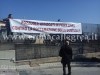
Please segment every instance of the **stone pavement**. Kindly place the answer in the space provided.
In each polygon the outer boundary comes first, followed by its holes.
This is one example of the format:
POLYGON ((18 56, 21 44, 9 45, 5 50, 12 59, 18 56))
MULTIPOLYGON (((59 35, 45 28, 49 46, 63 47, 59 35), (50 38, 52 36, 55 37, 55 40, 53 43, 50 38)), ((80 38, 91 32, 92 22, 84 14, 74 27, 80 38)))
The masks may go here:
MULTIPOLYGON (((39 64, 41 65, 37 67, 33 67, 35 68, 28 70, 30 69, 24 70, 26 69, 22 70, 19 70, 19 75, 63 75, 62 66, 60 63, 61 62, 57 62, 53 63, 49 63, 39 64)), ((100 65, 98 62, 98 64, 96 63, 90 63, 91 65, 87 66, 82 66, 82 64, 86 65, 88 63, 84 62, 86 63, 81 63, 79 64, 78 62, 76 66, 76 63, 73 63, 71 64, 72 68, 72 74, 70 75, 100 75, 100 67, 96 65, 100 65), (92 64, 95 64, 95 66, 91 66, 93 65, 92 64)), ((67 71, 67 68, 66 69, 67 71)))
MULTIPOLYGON (((24 74, 29 75, 63 75, 62 66, 60 62, 57 62, 53 63, 49 63, 39 64, 39 66, 37 67, 35 67, 31 70, 23 70, 19 72, 19 75, 26 75, 24 74)), ((72 64, 71 62, 72 70, 72 74, 70 75, 100 75, 100 63, 95 63, 87 62, 89 63, 85 62, 84 63, 82 62, 76 62, 78 63, 73 62, 72 64)), ((67 68, 66 69, 67 71, 67 68)))
MULTIPOLYGON (((8 68, 6 67, 5 66, 3 70, 3 65, 0 70, 0 75, 62 75, 62 66, 60 62, 55 62, 53 63, 49 63, 39 64, 39 66, 31 67, 28 65, 15 66, 14 68, 14 66, 12 67, 9 66, 8 68)), ((100 63, 95 63, 97 62, 93 63, 89 62, 88 63, 86 62, 82 63, 84 62, 79 62, 75 63, 77 62, 73 62, 71 63, 72 69, 72 74, 70 75, 100 75, 100 63)), ((67 68, 66 69, 67 71, 67 68)))
POLYGON ((0 75, 19 75, 19 72, 15 71, 0 71, 0 75))
MULTIPOLYGON (((98 67, 72 67, 72 74, 70 75, 100 75, 100 68, 98 67)), ((49 68, 47 69, 42 69, 30 71, 26 71, 27 75, 63 75, 62 68, 49 68)), ((25 74, 20 74, 23 75, 25 74)), ((66 70, 67 70, 67 69, 66 68, 66 70)))

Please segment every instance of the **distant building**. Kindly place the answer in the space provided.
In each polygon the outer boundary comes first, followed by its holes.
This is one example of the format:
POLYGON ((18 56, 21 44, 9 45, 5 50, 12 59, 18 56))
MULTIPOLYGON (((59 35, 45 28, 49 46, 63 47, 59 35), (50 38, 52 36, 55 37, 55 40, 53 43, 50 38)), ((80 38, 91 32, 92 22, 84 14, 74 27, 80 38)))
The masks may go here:
POLYGON ((5 29, 6 29, 6 23, 0 20, 0 30, 5 29))
POLYGON ((5 23, 2 21, 0 21, 0 26, 5 26, 5 23))

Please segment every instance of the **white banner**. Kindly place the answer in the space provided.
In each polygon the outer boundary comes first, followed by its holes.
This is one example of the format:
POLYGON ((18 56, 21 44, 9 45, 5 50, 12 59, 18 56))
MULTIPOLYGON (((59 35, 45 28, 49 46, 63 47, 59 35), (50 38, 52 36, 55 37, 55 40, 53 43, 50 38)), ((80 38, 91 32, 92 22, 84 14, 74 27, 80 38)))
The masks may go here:
POLYGON ((46 21, 32 20, 27 20, 23 19, 25 20, 21 19, 10 19, 10 27, 12 32, 27 33, 46 33, 61 34, 82 34, 82 28, 81 23, 66 22, 60 22, 46 21))

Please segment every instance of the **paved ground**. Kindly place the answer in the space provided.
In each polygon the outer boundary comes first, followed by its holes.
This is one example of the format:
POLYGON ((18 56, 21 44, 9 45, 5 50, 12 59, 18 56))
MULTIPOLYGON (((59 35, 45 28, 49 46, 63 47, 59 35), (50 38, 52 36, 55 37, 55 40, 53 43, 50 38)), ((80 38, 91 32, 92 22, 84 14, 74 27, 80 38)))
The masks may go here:
MULTIPOLYGON (((72 74, 70 75, 100 75, 100 68, 96 67, 72 67, 72 74)), ((31 70, 29 74, 26 75, 63 75, 62 72, 62 68, 49 68, 47 69, 42 69, 34 71, 31 72, 31 70)), ((23 75, 23 74, 22 73, 22 75, 23 75)))
POLYGON ((15 71, 0 71, 0 75, 19 75, 19 72, 15 71))
MULTIPOLYGON (((33 69, 29 70, 24 70, 16 71, 12 71, 0 72, 0 75, 63 75, 62 72, 62 68, 50 68, 46 69, 38 68, 39 69, 35 69, 31 70, 33 69)), ((100 75, 100 68, 98 67, 72 67, 72 74, 70 75, 100 75)))
MULTIPOLYGON (((11 69, 9 68, 9 69, 0 69, 0 75, 64 75, 62 74, 62 65, 60 64, 60 62, 55 62, 55 63, 45 63, 45 64, 40 64, 40 66, 37 66, 37 67, 29 67, 29 65, 26 66, 26 65, 25 66, 22 66, 20 67, 19 68, 17 67, 17 69, 16 68, 13 68, 11 69)), ((80 65, 79 63, 73 63, 71 65, 72 66, 72 74, 71 75, 100 75, 100 67, 99 66, 97 67, 97 65, 100 65, 100 64, 97 63, 90 63, 91 65, 89 65, 89 63, 88 64, 87 63, 84 63, 84 64, 81 63, 80 65), (90 66, 84 67, 83 65, 86 65, 86 64, 90 66), (95 66, 93 66, 95 64, 95 66)), ((66 68, 67 71, 67 68, 66 68)))

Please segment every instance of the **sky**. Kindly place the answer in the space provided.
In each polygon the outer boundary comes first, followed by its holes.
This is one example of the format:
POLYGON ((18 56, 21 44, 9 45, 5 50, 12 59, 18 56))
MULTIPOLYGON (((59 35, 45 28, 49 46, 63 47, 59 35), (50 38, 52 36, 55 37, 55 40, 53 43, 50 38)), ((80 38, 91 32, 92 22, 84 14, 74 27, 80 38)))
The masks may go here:
POLYGON ((52 21, 58 21, 56 20, 60 19, 60 21, 65 22, 72 22, 87 23, 100 24, 100 0, 0 0, 0 20, 1 20, 7 17, 9 15, 7 14, 12 14, 13 18, 16 19, 22 19, 35 20, 52 21))

